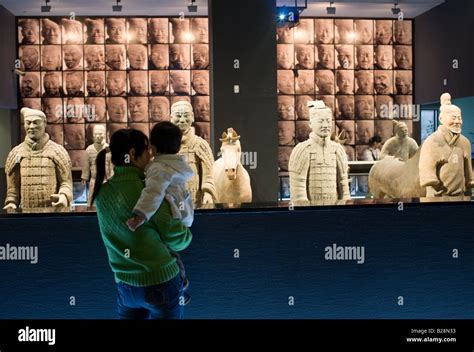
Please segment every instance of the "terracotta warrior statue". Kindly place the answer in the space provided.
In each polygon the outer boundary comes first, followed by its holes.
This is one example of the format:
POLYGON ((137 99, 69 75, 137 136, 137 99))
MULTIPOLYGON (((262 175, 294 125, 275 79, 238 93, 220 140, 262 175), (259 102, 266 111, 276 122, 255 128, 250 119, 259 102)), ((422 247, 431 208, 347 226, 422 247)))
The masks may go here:
MULTIPOLYGON (((82 170, 81 180, 83 184, 90 180, 89 187, 88 205, 91 206, 91 199, 94 188, 96 176, 96 161, 97 155, 100 151, 109 146, 105 141, 105 137, 106 131, 104 125, 96 125, 93 130, 93 137, 94 143, 90 145, 86 148, 86 158, 85 163, 82 170)), ((113 175, 113 165, 111 161, 111 157, 110 153, 107 153, 106 171, 106 175, 105 180, 109 178, 113 175)))
POLYGON ((26 135, 24 142, 12 149, 7 158, 5 169, 7 180, 7 193, 4 209, 15 209, 19 206, 25 209, 47 207, 66 207, 72 204, 72 186, 71 161, 65 149, 51 140, 45 131, 46 125, 46 115, 41 111, 28 108, 21 108, 21 114, 23 118, 26 135))
POLYGON ((308 140, 297 145, 292 151, 289 162, 290 190, 292 202, 318 201, 327 200, 333 201, 349 199, 348 170, 348 163, 345 151, 342 145, 331 140, 332 118, 332 112, 330 108, 326 106, 323 101, 308 101, 310 117, 310 126, 312 131, 308 140))
POLYGON ((402 161, 406 161, 414 155, 418 149, 418 145, 416 141, 408 136, 408 129, 406 123, 393 120, 395 135, 387 140, 383 146, 379 159, 380 160, 384 158, 389 155, 399 159, 402 161))
POLYGON ((375 163, 369 174, 369 189, 375 198, 411 198, 443 196, 462 196, 469 190, 474 187, 474 180, 472 175, 471 154, 471 146, 469 140, 460 134, 462 121, 460 108, 451 104, 451 96, 445 92, 441 97, 440 120, 441 124, 437 131, 428 137, 413 157, 405 161, 394 158, 386 158, 375 163))
POLYGON ((188 183, 188 187, 192 193, 195 204, 198 205, 209 203, 213 203, 217 197, 216 190, 212 173, 212 168, 214 161, 212 151, 208 143, 202 138, 196 135, 194 127, 190 127, 194 121, 194 117, 192 105, 186 101, 178 101, 171 106, 171 122, 179 127, 183 134, 181 148, 179 154, 185 155, 189 164, 193 170, 195 175, 193 179, 188 183))
POLYGON ((462 117, 460 108, 451 104, 451 98, 448 93, 444 93, 440 98, 441 104, 439 117, 440 125, 437 131, 429 136, 425 141, 421 149, 419 164, 420 185, 426 188, 426 197, 443 196, 456 196, 463 195, 472 188, 474 188, 474 180, 472 171, 471 154, 471 145, 469 140, 461 134, 462 117))

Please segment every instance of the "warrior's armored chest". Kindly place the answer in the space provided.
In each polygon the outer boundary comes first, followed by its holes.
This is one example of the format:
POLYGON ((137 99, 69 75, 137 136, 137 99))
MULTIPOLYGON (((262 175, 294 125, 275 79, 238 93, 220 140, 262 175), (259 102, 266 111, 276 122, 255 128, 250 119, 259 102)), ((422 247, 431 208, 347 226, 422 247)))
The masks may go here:
POLYGON ((26 208, 47 207, 51 206, 51 195, 57 193, 58 185, 56 171, 56 166, 52 158, 42 151, 34 151, 27 153, 19 153, 17 161, 20 167, 21 199, 22 207, 26 208))
POLYGON ((201 169, 200 165, 200 161, 196 153, 193 148, 191 148, 186 144, 182 144, 179 154, 184 156, 186 161, 194 172, 194 177, 187 182, 187 187, 191 192, 194 201, 196 201, 196 195, 200 188, 200 176, 201 174, 199 170, 201 169))
POLYGON ((309 151, 309 155, 308 186, 308 194, 309 200, 326 200, 337 199, 337 169, 336 148, 330 144, 322 146, 314 143, 309 151))

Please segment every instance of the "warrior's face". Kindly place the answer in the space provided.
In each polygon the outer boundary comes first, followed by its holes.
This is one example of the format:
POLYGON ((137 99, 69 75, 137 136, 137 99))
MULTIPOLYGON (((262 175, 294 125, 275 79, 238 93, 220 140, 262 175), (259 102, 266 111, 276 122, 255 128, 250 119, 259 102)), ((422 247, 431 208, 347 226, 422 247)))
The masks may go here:
POLYGON ((440 115, 440 120, 442 124, 448 128, 452 133, 456 133, 457 134, 461 133, 462 119, 461 111, 457 108, 452 107, 449 111, 445 112, 440 115))
POLYGON ((323 138, 329 137, 331 133, 332 121, 332 113, 329 108, 322 111, 314 111, 317 109, 310 109, 310 124, 313 132, 320 137, 323 138))
POLYGON ((102 144, 104 140, 105 136, 105 128, 102 126, 97 126, 94 128, 93 135, 93 139, 95 144, 102 144))
POLYGON ((404 138, 408 136, 408 128, 406 124, 405 123, 401 123, 395 128, 397 136, 401 138, 404 138))
POLYGON ((172 106, 171 113, 171 122, 179 127, 183 133, 187 132, 190 128, 194 120, 194 116, 192 111, 189 106, 184 104, 181 104, 176 106, 172 106))
POLYGON ((36 44, 38 43, 39 25, 35 24, 34 20, 27 20, 22 24, 22 28, 21 32, 24 38, 25 45, 26 44, 36 44))
POLYGON ((87 89, 90 95, 98 95, 103 91, 104 87, 104 78, 100 76, 100 73, 96 74, 91 74, 90 72, 87 78, 87 89))
POLYGON ((45 132, 46 124, 45 120, 41 117, 37 116, 30 116, 25 118, 25 123, 24 123, 26 135, 34 141, 38 141, 44 136, 45 132))
POLYGON ((23 55, 21 59, 24 65, 26 70, 33 70, 38 63, 39 61, 39 57, 38 52, 36 49, 32 48, 27 48, 23 50, 23 55))

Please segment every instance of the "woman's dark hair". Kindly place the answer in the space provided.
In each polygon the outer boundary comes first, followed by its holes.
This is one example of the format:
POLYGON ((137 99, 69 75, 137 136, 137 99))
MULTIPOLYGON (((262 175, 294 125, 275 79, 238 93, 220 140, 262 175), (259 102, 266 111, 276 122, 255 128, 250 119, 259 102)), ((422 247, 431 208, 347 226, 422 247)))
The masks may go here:
POLYGON ((111 137, 109 148, 104 149, 99 152, 96 158, 96 165, 97 173, 92 198, 92 204, 97 196, 104 181, 106 175, 105 174, 106 155, 109 149, 111 153, 111 160, 114 166, 123 166, 130 165, 130 156, 129 154, 132 147, 135 151, 135 157, 140 157, 145 152, 147 152, 149 145, 148 137, 141 131, 133 129, 122 129, 115 132, 111 137))
POLYGON ((372 146, 376 143, 380 143, 382 142, 382 138, 380 136, 377 135, 373 136, 373 137, 369 139, 369 146, 372 146))
POLYGON ((153 128, 150 134, 150 144, 156 148, 157 153, 164 154, 176 154, 179 152, 181 145, 182 134, 181 130, 177 126, 170 122, 166 121, 163 121, 156 124, 153 128))

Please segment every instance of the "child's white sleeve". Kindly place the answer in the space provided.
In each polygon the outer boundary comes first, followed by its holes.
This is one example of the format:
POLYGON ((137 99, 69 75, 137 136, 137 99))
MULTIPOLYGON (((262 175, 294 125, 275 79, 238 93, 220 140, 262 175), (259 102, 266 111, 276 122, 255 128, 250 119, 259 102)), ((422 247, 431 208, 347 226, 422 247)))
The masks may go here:
POLYGON ((156 213, 164 199, 166 190, 171 182, 171 175, 164 171, 162 165, 156 165, 154 162, 148 169, 146 174, 145 187, 142 191, 140 197, 132 211, 136 214, 140 214, 144 215, 147 221, 156 213))

